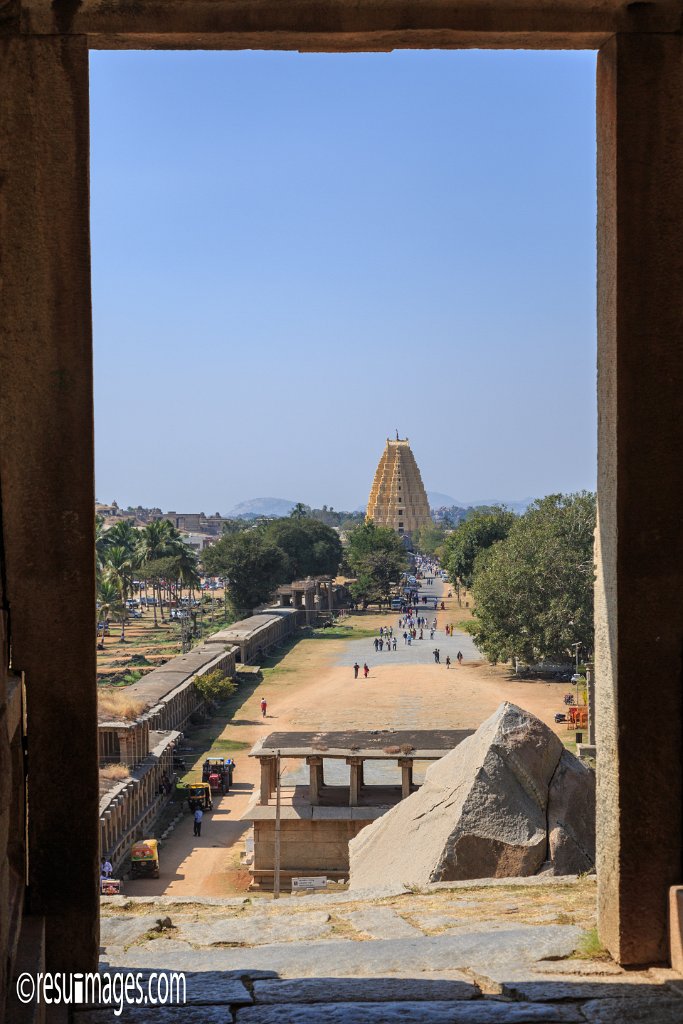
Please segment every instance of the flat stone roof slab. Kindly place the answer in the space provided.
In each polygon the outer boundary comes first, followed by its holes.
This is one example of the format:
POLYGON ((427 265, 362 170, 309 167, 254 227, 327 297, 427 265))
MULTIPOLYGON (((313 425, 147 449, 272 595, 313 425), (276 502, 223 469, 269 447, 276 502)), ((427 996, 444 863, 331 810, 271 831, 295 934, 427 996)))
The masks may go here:
POLYGON ((336 757, 395 758, 406 756, 413 758, 435 759, 441 757, 460 743, 468 736, 473 734, 474 730, 400 730, 362 731, 348 730, 331 732, 278 732, 269 734, 252 749, 250 756, 274 755, 279 750, 281 755, 287 757, 304 757, 309 756, 336 757), (405 754, 401 750, 387 754, 387 748, 411 747, 405 754))

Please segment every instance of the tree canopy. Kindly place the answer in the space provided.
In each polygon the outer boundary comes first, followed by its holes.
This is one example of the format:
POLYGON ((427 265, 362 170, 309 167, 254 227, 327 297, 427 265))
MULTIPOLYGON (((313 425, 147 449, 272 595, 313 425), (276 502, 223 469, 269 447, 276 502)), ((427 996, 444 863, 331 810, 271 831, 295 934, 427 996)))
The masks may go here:
POLYGON ((308 576, 327 575, 336 576, 342 556, 342 545, 338 533, 330 527, 310 517, 292 517, 276 520, 263 527, 266 538, 282 550, 288 558, 290 580, 308 576))
POLYGON ((361 601, 365 607, 370 603, 387 603, 391 595, 391 585, 399 581, 408 564, 407 554, 403 543, 397 534, 390 528, 378 526, 373 521, 367 521, 352 530, 348 536, 348 547, 346 551, 346 561, 350 571, 356 578, 356 582, 350 588, 355 600, 361 601))
POLYGON ((568 661, 574 643, 581 643, 584 656, 591 654, 593 647, 593 627, 594 535, 596 512, 595 495, 582 492, 569 495, 551 495, 535 502, 524 515, 514 520, 505 539, 495 542, 477 556, 474 567, 475 618, 471 631, 479 648, 493 662, 518 658, 532 664, 541 660, 568 661))
POLYGON ((446 540, 446 523, 438 524, 431 521, 412 531, 411 539, 415 550, 425 555, 431 556, 440 555, 446 540))
POLYGON ((480 552, 506 537, 516 519, 515 513, 501 507, 491 509, 477 510, 448 536, 444 546, 443 561, 453 581, 460 580, 469 588, 472 584, 475 560, 480 552))
POLYGON ((234 607, 241 611, 249 610, 268 600, 275 588, 286 580, 288 573, 288 558, 284 551, 269 539, 263 529, 258 528, 237 533, 222 535, 215 544, 205 550, 202 557, 205 569, 209 574, 227 578, 228 590, 234 607))

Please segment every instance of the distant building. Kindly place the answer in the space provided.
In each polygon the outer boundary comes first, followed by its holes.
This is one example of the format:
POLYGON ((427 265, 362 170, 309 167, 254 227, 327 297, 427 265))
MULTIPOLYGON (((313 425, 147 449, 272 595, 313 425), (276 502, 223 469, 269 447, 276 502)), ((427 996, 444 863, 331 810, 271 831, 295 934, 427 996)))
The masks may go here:
POLYGON ((195 533, 204 533, 216 536, 222 534, 223 525, 227 520, 218 513, 208 517, 204 512, 198 513, 178 513, 174 511, 169 511, 162 516, 167 519, 179 530, 195 533))
POLYGON ((368 503, 367 517, 379 525, 390 527, 400 534, 407 534, 431 521, 429 503, 419 469, 407 439, 398 439, 398 433, 395 440, 387 439, 386 446, 376 471, 368 503))

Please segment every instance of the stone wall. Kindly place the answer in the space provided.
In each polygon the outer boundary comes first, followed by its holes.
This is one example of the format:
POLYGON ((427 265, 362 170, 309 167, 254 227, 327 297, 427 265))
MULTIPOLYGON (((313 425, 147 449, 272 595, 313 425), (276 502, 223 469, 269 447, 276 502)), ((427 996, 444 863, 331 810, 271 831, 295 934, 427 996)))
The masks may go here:
POLYGON ((306 610, 301 608, 279 608, 264 609, 245 619, 226 627, 206 640, 207 645, 218 643, 235 645, 239 651, 239 663, 249 664, 296 632, 299 626, 307 621, 306 610))
POLYGON ((173 777, 173 754, 182 734, 172 731, 167 733, 151 734, 156 743, 139 765, 131 769, 129 778, 114 784, 102 797, 100 803, 100 854, 108 857, 116 871, 128 854, 133 842, 146 836, 169 798, 165 793, 158 791, 163 774, 173 777))
MULTIPOLYGON (((292 809, 283 809, 284 813, 281 822, 281 878, 283 887, 289 888, 291 877, 300 875, 305 876, 325 875, 331 878, 349 878, 349 841, 374 819, 374 815, 367 820, 337 819, 306 820, 299 817, 288 819, 286 813, 292 809)), ((250 869, 253 879, 253 888, 272 890, 273 883, 275 820, 254 820, 254 859, 250 869)), ((329 809, 335 813, 340 809, 329 809)))

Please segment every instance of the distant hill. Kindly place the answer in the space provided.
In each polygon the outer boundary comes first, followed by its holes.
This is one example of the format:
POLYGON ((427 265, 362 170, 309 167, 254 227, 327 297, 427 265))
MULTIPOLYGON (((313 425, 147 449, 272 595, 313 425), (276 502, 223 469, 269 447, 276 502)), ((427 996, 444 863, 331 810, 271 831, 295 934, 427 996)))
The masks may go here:
POLYGON ((263 516, 274 516, 281 517, 288 516, 297 503, 286 499, 271 497, 264 497, 244 501, 235 506, 228 514, 228 518, 243 518, 248 519, 263 516))
POLYGON ((433 509, 444 507, 449 507, 456 506, 462 508, 468 507, 466 503, 462 502, 451 496, 439 492, 427 491, 427 495, 430 507, 433 509))
POLYGON ((479 499, 467 503, 472 506, 484 506, 503 505, 519 515, 523 514, 535 499, 528 496, 528 498, 517 500, 511 500, 496 498, 479 499))
POLYGON ((428 491, 427 495, 431 509, 455 506, 459 508, 465 508, 484 506, 504 505, 518 514, 523 514, 534 499, 528 498, 517 500, 509 500, 497 498, 489 498, 464 501, 454 498, 449 495, 438 492, 428 491))

